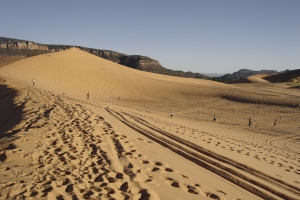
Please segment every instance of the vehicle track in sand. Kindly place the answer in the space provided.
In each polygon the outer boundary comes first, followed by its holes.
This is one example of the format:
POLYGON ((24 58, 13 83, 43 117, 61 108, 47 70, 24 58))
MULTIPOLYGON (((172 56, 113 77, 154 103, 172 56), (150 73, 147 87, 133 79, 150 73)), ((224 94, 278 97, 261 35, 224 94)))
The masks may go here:
POLYGON ((280 136, 273 138, 267 140, 266 143, 267 144, 268 144, 275 147, 285 149, 289 149, 287 150, 294 152, 294 153, 298 153, 300 152, 295 152, 291 149, 289 148, 289 144, 287 144, 291 142, 289 141, 298 140, 300 138, 299 133, 294 133, 292 134, 280 136))
POLYGON ((107 107, 106 111, 110 114, 129 127, 159 144, 167 148, 181 156, 210 171, 215 174, 260 197, 264 199, 276 199, 280 198, 287 199, 299 199, 300 195, 300 188, 273 177, 253 168, 237 162, 229 158, 217 154, 190 142, 158 128, 155 126, 142 119, 124 112, 118 112, 107 107))

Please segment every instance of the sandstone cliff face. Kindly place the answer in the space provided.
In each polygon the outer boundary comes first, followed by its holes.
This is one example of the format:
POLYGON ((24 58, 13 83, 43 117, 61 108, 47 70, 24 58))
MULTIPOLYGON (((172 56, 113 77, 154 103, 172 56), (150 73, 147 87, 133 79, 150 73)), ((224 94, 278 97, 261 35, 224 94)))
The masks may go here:
POLYGON ((48 50, 48 47, 44 45, 37 44, 32 42, 7 42, 9 43, 4 43, 0 44, 0 48, 4 49, 8 48, 6 49, 21 49, 38 50, 48 50))
POLYGON ((162 69, 163 68, 158 61, 157 61, 145 56, 133 55, 129 56, 122 56, 120 59, 120 60, 119 64, 131 67, 132 68, 141 70, 146 71, 157 71, 162 69))
POLYGON ((126 66, 136 69, 137 69, 145 71, 149 71, 158 73, 160 71, 165 69, 160 65, 160 63, 159 62, 150 58, 145 56, 135 55, 129 55, 116 52, 107 50, 92 49, 83 47, 77 47, 82 50, 92 54, 100 57, 117 63, 126 66))

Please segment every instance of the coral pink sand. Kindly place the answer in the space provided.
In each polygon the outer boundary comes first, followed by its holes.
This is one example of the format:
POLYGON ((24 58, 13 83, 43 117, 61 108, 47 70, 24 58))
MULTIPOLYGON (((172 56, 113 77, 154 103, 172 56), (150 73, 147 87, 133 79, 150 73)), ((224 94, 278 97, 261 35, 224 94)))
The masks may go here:
POLYGON ((205 80, 182 78, 148 73, 128 68, 73 48, 65 51, 54 53, 50 56, 42 55, 23 59, 0 67, 0 103, 1 107, 0 120, 0 199, 236 199, 300 199, 300 122, 299 103, 300 91, 283 84, 273 84, 259 80, 263 75, 250 78, 254 83, 248 83, 231 85, 205 80), (174 111, 174 117, 170 117, 170 110, 174 111), (35 87, 30 81, 36 79, 35 87), (212 121, 216 114, 216 122, 212 121))

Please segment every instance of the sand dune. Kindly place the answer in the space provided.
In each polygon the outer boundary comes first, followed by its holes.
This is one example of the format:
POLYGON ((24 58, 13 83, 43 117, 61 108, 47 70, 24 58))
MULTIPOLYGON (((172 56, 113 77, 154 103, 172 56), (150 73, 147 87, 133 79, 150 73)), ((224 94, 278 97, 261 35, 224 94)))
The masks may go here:
POLYGON ((34 77, 37 82, 37 87, 53 91, 57 93, 80 99, 85 97, 89 91, 91 100, 102 101, 109 101, 110 98, 115 99, 121 98, 125 100, 153 103, 163 103, 167 101, 172 105, 180 103, 189 104, 190 99, 209 97, 221 97, 241 102, 260 103, 264 97, 264 103, 284 105, 292 106, 299 103, 299 95, 290 95, 290 98, 286 98, 286 92, 282 96, 280 92, 273 92, 269 95, 264 90, 260 91, 257 87, 254 91, 248 92, 243 89, 239 90, 239 86, 232 86, 221 83, 205 80, 167 76, 144 72, 125 67, 74 48, 66 51, 55 53, 50 56, 47 54, 29 58, 5 66, 0 69, 1 74, 21 80, 29 84, 34 77))
POLYGON ((254 75, 247 77, 247 80, 252 83, 267 83, 269 82, 264 79, 263 78, 273 75, 271 74, 257 74, 255 75, 254 75))
POLYGON ((100 100, 108 100, 110 96, 114 98, 118 97, 134 99, 153 98, 161 99, 170 98, 168 94, 169 90, 173 90, 169 94, 180 96, 180 92, 185 92, 191 83, 194 87, 201 86, 209 87, 220 86, 226 87, 226 85, 205 80, 189 79, 185 79, 176 77, 164 76, 151 73, 143 72, 119 65, 110 61, 98 57, 75 48, 58 53, 54 53, 50 56, 46 55, 41 55, 29 58, 21 62, 13 63, 1 68, 1 73, 29 83, 34 77, 37 82, 37 86, 55 91, 60 94, 64 93, 71 96, 84 97, 89 90, 91 99, 100 100))
MULTIPOLYGON (((300 199, 300 162, 299 108, 297 103, 300 95, 299 91, 283 84, 257 83, 228 85, 212 81, 166 76, 139 71, 122 66, 74 48, 66 51, 36 56, 6 65, 0 68, 1 82, 0 106, 4 109, 0 116, 1 151, 0 177, 0 199, 186 199, 300 199), (172 108, 174 114, 173 118, 168 117, 172 108), (32 78, 36 79, 35 88, 31 82, 32 78), (91 98, 85 98, 88 91, 91 98), (216 122, 211 121, 216 114, 216 122)), ((257 75, 254 79, 261 80, 261 76, 257 75)))

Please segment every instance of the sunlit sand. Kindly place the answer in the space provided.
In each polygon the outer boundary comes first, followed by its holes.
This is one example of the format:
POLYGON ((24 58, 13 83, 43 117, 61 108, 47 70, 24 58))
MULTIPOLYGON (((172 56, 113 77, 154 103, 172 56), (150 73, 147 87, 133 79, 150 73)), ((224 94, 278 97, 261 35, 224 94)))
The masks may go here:
POLYGON ((0 124, 0 159, 0 199, 169 199, 300 199, 300 116, 299 107, 300 91, 282 83, 269 83, 262 78, 266 75, 256 75, 248 78, 249 83, 225 84, 208 80, 183 78, 156 74, 135 70, 92 55, 78 49, 74 48, 65 51, 22 59, 0 67, 0 103, 1 107, 0 124), (33 87, 33 78, 37 81, 33 87), (170 117, 172 109, 174 116, 170 117))

